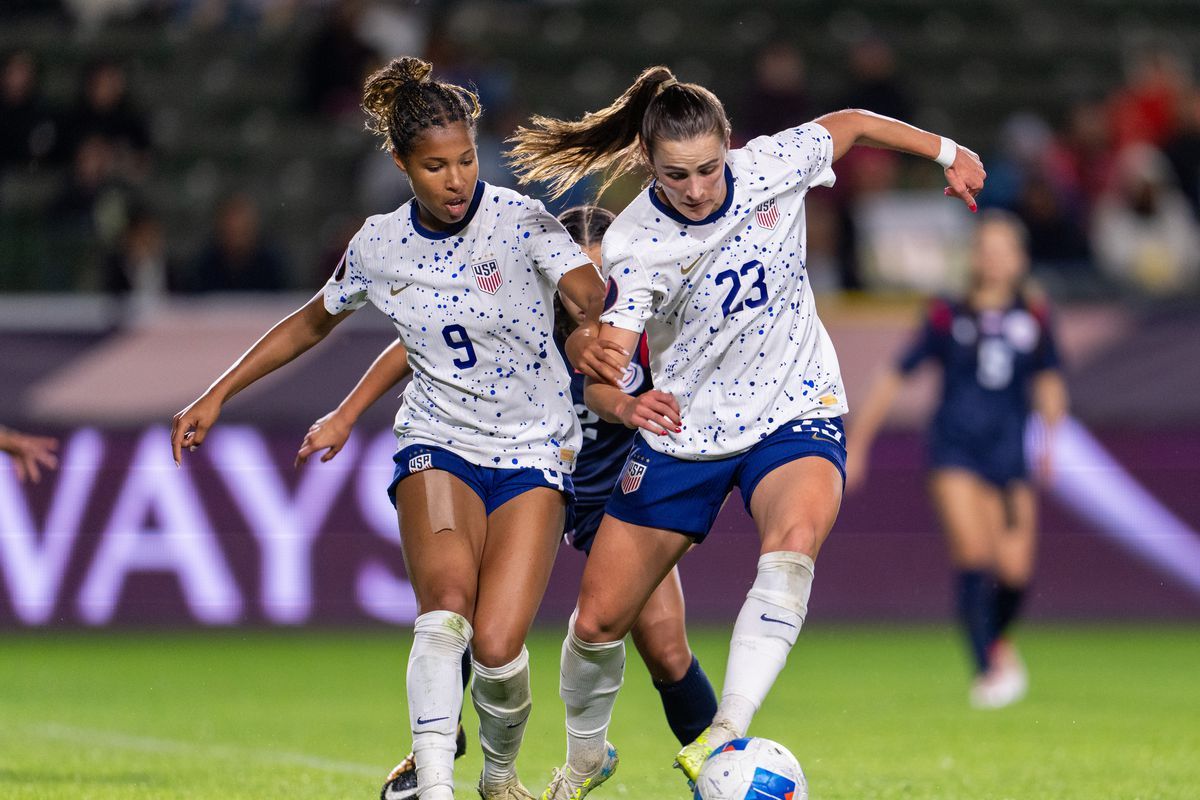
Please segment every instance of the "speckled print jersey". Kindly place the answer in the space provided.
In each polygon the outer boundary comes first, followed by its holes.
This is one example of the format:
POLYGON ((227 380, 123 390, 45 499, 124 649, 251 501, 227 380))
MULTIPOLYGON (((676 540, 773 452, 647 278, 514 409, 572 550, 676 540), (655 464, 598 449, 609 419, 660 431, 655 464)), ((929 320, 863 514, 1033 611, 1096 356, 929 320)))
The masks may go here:
POLYGON ((553 295, 563 274, 591 262, 542 204, 513 191, 479 182, 464 220, 447 230, 433 231, 420 224, 414 199, 389 214, 370 217, 351 241, 341 263, 324 289, 325 307, 332 315, 370 302, 391 318, 407 351, 414 374, 395 420, 399 448, 422 443, 449 449, 471 463, 488 467, 530 467, 570 472, 582 438, 571 400, 569 375, 552 339, 553 295))
POLYGON ((603 241, 604 272, 610 283, 603 321, 648 335, 654 386, 675 396, 682 411, 683 433, 644 437, 655 450, 679 458, 702 460, 738 454, 792 419, 839 416, 847 411, 837 358, 831 342, 818 317, 806 275, 804 198, 811 185, 833 185, 832 144, 829 133, 819 124, 812 123, 760 138, 728 153, 725 178, 727 189, 724 205, 703 221, 693 222, 659 200, 652 185, 620 214, 603 241))

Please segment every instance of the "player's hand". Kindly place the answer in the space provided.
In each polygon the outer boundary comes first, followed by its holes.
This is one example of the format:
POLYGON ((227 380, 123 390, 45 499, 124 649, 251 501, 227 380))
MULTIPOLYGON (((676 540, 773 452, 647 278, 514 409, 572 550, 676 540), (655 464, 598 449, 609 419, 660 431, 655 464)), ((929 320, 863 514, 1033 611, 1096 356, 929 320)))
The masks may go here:
POLYGON ((869 459, 867 454, 848 448, 846 462, 845 494, 850 494, 858 491, 865 484, 869 466, 869 459))
POLYGON ((630 354, 616 342, 599 339, 595 334, 595 330, 581 324, 567 339, 564 346, 569 362, 574 369, 595 380, 620 388, 630 354))
POLYGON ((351 432, 352 424, 341 418, 335 410, 320 418, 308 429, 297 454, 295 461, 296 468, 306 464, 309 457, 322 450, 327 451, 319 458, 322 463, 330 461, 342 450, 351 432))
POLYGON ((664 435, 670 432, 681 433, 681 415, 677 400, 671 394, 655 389, 651 389, 635 397, 629 397, 619 410, 619 416, 624 426, 632 428, 641 428, 657 435, 664 435))
POLYGON ((174 460, 177 466, 181 464, 183 447, 193 452, 202 445, 209 430, 216 421, 221 411, 221 401, 206 393, 174 416, 172 422, 171 441, 174 460))
POLYGON ((56 452, 59 442, 53 437, 34 436, 7 430, 2 449, 10 455, 19 481, 36 483, 40 481, 42 469, 54 469, 58 463, 56 452))
POLYGON ((944 190, 944 195, 961 199, 972 212, 977 212, 978 208, 975 198, 983 188, 986 177, 986 172, 978 155, 959 144, 954 162, 951 167, 945 170, 945 175, 948 185, 944 190))

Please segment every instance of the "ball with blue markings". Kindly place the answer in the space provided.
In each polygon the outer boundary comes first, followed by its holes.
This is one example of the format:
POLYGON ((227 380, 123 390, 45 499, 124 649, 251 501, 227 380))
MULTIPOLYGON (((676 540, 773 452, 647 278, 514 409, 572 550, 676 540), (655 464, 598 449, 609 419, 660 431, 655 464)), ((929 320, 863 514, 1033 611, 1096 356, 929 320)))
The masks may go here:
POLYGON ((743 738, 731 741, 715 749, 703 764, 696 782, 694 800, 807 800, 807 783, 800 765, 795 757, 780 743, 761 738, 743 738))

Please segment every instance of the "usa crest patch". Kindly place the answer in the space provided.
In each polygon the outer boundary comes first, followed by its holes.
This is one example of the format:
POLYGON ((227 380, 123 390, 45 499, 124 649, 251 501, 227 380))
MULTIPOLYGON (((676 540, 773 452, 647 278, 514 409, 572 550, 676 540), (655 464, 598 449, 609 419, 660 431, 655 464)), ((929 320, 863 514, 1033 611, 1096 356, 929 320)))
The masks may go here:
POLYGON ((624 494, 629 494, 637 491, 648 469, 647 465, 636 461, 630 460, 627 464, 624 474, 621 481, 621 489, 624 494))
POLYGON ((759 225, 766 229, 773 229, 778 223, 780 216, 775 199, 772 198, 756 206, 755 213, 756 219, 759 225))
POLYGON ((494 259, 474 264, 470 267, 474 274, 478 288, 483 292, 494 295, 503 283, 503 276, 497 261, 494 259))
POLYGON ((430 453, 420 453, 410 458, 408 466, 410 473, 414 473, 427 470, 432 467, 432 457, 430 453))

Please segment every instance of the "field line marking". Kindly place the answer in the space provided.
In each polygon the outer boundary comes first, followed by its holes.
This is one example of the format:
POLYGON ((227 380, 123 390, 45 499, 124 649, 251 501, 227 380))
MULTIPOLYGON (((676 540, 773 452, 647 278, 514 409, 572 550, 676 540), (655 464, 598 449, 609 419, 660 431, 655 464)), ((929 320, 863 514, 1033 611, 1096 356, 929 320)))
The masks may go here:
POLYGON ((352 775, 378 777, 383 770, 378 766, 332 759, 291 751, 206 744, 171 739, 130 734, 120 731, 86 728, 56 723, 45 723, 28 727, 30 732, 43 738, 74 742, 81 744, 144 752, 173 753, 228 759, 250 759, 261 762, 303 767, 352 775))

